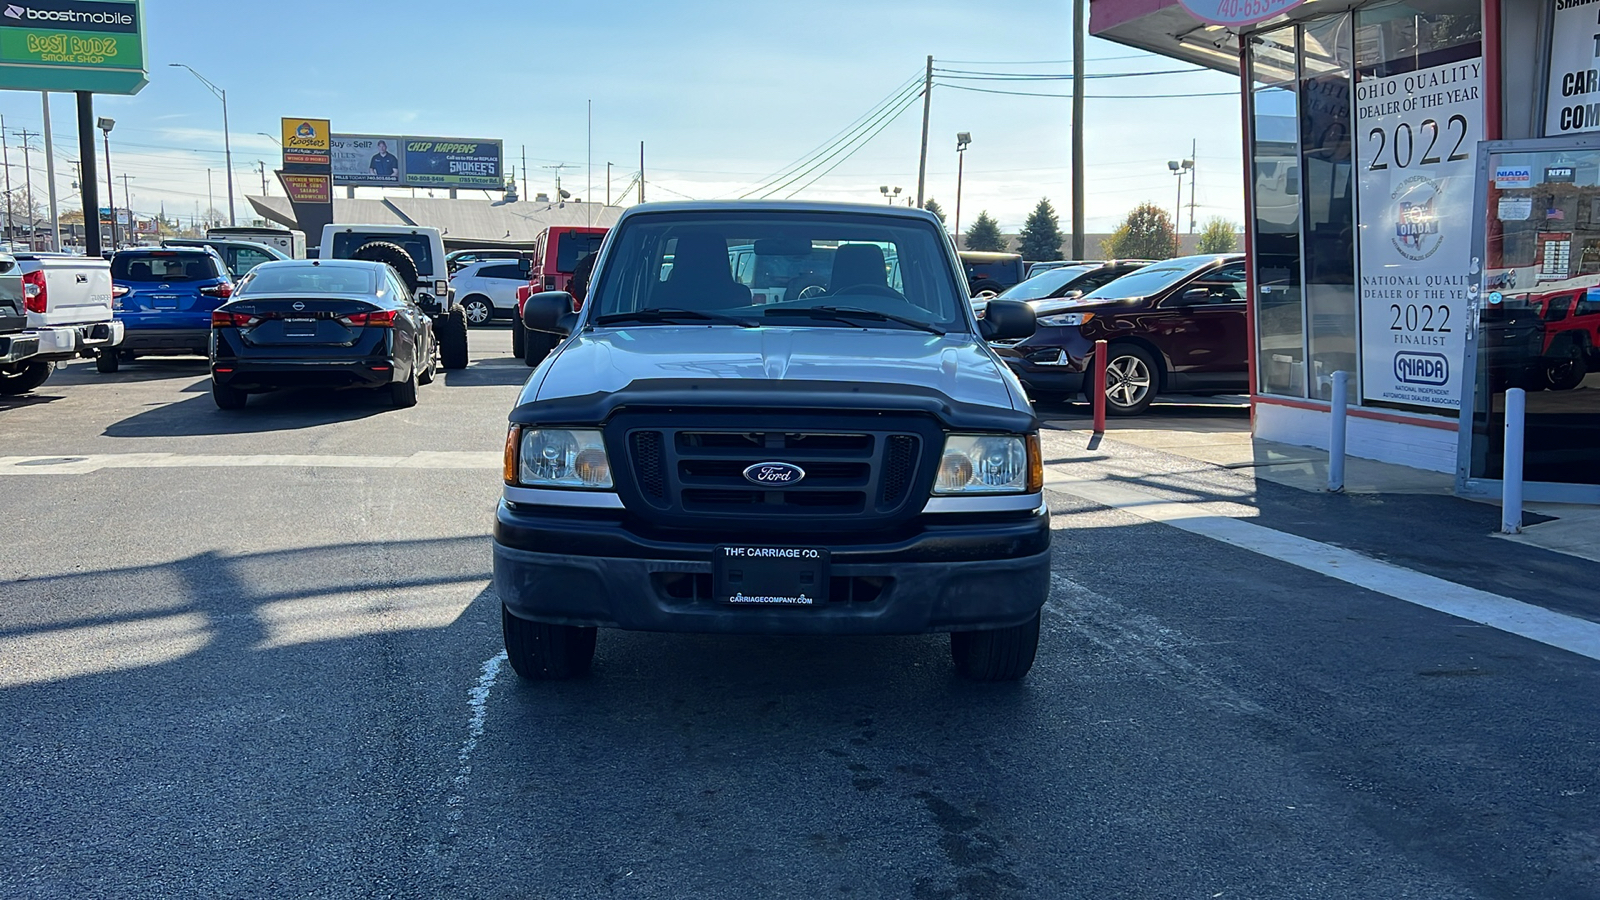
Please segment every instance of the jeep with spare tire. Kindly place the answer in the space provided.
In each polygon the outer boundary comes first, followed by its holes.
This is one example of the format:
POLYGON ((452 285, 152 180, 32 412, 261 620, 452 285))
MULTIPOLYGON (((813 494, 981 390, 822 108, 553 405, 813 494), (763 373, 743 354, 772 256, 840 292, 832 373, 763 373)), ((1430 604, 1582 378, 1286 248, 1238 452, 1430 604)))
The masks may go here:
POLYGON ((431 317, 441 365, 448 370, 465 369, 468 364, 467 318, 450 285, 447 257, 440 232, 437 228, 418 226, 350 224, 331 224, 324 227, 318 258, 364 260, 388 264, 412 292, 416 302, 431 317))
POLYGON ((567 291, 537 292, 524 302, 523 325, 559 341, 530 377, 508 419, 503 490, 494 525, 494 576, 509 663, 525 679, 562 679, 589 671, 599 628, 665 632, 813 635, 947 633, 956 671, 977 681, 1023 678, 1034 659, 1050 576, 1050 530, 1036 417, 1020 383, 988 344, 1032 334, 1035 314, 1024 302, 996 300, 976 319, 960 262, 938 219, 924 210, 867 205, 739 201, 643 204, 625 211, 600 252, 587 300, 577 312, 567 291), (758 298, 729 255, 741 247, 761 256, 826 259, 813 290, 758 298))

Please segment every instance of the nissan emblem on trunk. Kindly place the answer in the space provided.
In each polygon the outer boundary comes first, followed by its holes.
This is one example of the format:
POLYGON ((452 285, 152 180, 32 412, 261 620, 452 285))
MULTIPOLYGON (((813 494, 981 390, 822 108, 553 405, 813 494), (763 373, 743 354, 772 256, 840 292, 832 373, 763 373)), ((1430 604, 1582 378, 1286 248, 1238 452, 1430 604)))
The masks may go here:
POLYGON ((759 486, 782 487, 797 484, 806 477, 805 471, 798 466, 782 462, 765 462, 751 465, 742 472, 746 480, 759 486))

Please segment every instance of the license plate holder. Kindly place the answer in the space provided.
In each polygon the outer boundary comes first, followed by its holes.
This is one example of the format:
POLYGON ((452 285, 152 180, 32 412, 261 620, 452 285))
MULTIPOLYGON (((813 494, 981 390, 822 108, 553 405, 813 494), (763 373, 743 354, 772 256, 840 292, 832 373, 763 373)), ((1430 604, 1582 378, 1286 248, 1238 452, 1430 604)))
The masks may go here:
POLYGON ((178 306, 178 299, 177 295, 165 295, 158 294, 151 295, 152 307, 159 309, 176 309, 178 306))
POLYGON ((312 337, 316 336, 317 326, 314 319, 288 319, 284 321, 285 335, 289 337, 312 337))
POLYGON ((721 545, 714 548, 713 565, 713 597, 717 602, 737 606, 792 607, 812 607, 826 603, 828 598, 830 555, 828 550, 808 547, 782 547, 739 545, 721 545))

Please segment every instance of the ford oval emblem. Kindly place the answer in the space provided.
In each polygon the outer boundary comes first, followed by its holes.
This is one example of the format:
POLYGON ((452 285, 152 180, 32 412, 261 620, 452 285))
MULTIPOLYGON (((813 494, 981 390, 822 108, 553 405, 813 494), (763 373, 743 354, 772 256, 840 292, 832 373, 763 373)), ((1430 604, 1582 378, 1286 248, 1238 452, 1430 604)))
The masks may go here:
POLYGON ((303 311, 305 308, 305 303, 297 301, 292 304, 292 308, 297 311, 303 311))
POLYGON ((743 473, 745 479, 755 485, 767 487, 785 487, 797 484, 806 477, 805 471, 797 465, 781 462, 765 462, 752 465, 746 468, 743 473))

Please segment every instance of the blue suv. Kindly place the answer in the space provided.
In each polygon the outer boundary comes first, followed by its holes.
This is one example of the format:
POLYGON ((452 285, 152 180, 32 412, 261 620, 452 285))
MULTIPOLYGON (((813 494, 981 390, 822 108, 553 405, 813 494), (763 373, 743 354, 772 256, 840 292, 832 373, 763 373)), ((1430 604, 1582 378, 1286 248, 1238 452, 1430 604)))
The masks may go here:
POLYGON ((111 263, 113 305, 116 317, 125 323, 125 338, 117 349, 102 351, 97 361, 100 372, 116 372, 119 362, 147 355, 189 355, 208 356, 211 331, 211 312, 230 298, 235 286, 221 257, 212 248, 134 248, 117 252, 111 263))

